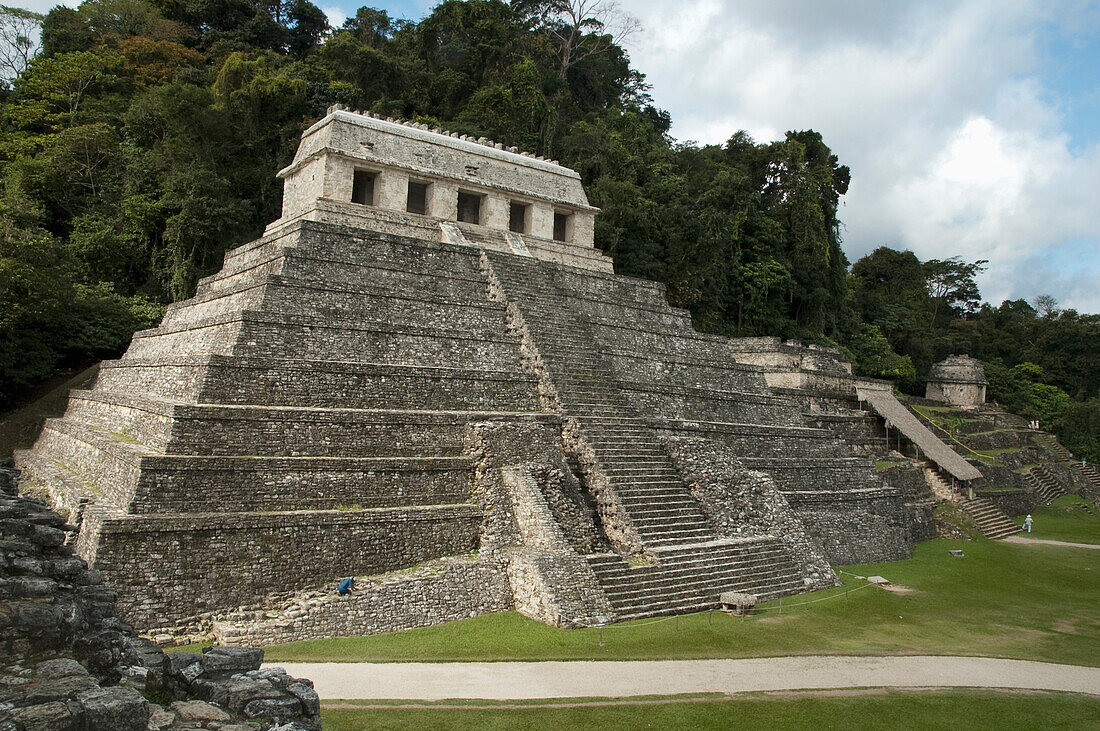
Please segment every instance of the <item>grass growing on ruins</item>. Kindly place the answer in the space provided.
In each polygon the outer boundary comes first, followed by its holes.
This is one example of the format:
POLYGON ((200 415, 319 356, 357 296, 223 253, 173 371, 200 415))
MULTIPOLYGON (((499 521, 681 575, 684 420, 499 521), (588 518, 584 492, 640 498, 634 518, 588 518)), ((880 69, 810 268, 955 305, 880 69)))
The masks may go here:
POLYGON ((1100 721, 1100 698, 1070 694, 961 689, 928 691, 844 691, 834 694, 817 693, 747 694, 714 700, 670 698, 670 702, 593 705, 552 704, 533 707, 513 704, 503 708, 479 702, 477 707, 433 708, 429 705, 416 708, 354 708, 344 703, 321 710, 325 728, 334 730, 420 728, 447 729, 516 729, 583 728, 618 729, 659 728, 721 729, 732 728, 836 729, 865 728, 910 730, 916 726, 924 728, 1068 729, 1096 728, 1100 721))
POLYGON ((380 635, 308 641, 268 647, 268 662, 321 661, 468 661, 596 659, 670 659, 818 654, 933 654, 980 655, 1100 666, 1100 616, 1094 599, 1100 595, 1100 552, 1089 549, 1014 544, 985 540, 938 539, 917 545, 911 560, 844 568, 842 587, 785 599, 761 605, 757 614, 743 619, 718 612, 624 623, 600 629, 565 630, 545 625, 512 612, 483 616, 437 626, 380 635), (882 575, 908 591, 888 591, 868 584, 855 576, 882 575), (951 557, 948 549, 963 549, 965 558, 951 557))
MULTIPOLYGON (((1098 508, 1090 505, 1076 495, 1066 495, 1055 500, 1052 504, 1037 509, 1032 513, 1034 521, 1033 530, 1029 537, 1035 538, 1094 544, 1100 544, 1100 516, 1096 515, 1098 508), (1086 507, 1091 508, 1092 514, 1086 511, 1086 507)), ((1022 524, 1024 516, 1017 516, 1016 522, 1022 524)))

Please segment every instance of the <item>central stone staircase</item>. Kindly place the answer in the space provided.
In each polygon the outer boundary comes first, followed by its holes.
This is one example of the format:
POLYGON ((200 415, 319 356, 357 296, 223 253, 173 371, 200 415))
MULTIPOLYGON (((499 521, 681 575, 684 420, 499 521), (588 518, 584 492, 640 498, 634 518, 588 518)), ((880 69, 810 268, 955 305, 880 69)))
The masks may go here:
POLYGON ((554 281, 552 268, 535 260, 488 252, 484 257, 504 295, 518 310, 565 417, 574 419, 591 454, 586 462, 589 483, 607 485, 600 507, 605 520, 625 524, 641 546, 619 546, 630 558, 614 553, 593 554, 586 557, 608 599, 622 618, 636 618, 716 606, 720 592, 737 590, 768 598, 802 591, 806 587, 786 547, 778 538, 767 536, 745 540, 724 539, 715 532, 653 430, 626 399, 610 365, 575 298, 554 281))
POLYGON ((567 295, 546 276, 539 276, 540 265, 534 260, 515 259, 501 262, 502 257, 491 257, 498 278, 509 299, 519 306, 530 335, 548 371, 564 415, 576 418, 597 459, 594 467, 615 493, 642 545, 649 547, 707 541, 717 538, 665 451, 635 410, 625 401, 606 358, 601 354, 579 311, 569 303, 567 295))

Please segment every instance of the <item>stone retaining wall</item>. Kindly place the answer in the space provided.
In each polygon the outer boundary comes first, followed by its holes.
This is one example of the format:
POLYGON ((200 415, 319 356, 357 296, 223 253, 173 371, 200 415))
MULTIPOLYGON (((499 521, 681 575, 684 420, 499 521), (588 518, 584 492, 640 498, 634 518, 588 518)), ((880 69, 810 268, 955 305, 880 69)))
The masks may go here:
POLYGON ((214 634, 223 643, 262 645, 318 638, 363 635, 403 630, 512 609, 512 592, 506 571, 500 561, 481 561, 474 558, 452 558, 427 563, 417 568, 378 577, 373 581, 358 580, 352 593, 340 597, 333 590, 309 592, 280 600, 278 596, 268 599, 265 609, 240 612, 213 623, 214 634))
POLYGON ((377 510, 315 511, 160 515, 156 517, 116 516, 92 509, 86 510, 80 542, 99 547, 94 552, 95 565, 111 580, 119 596, 120 613, 139 626, 160 626, 205 612, 253 604, 272 592, 308 586, 347 575, 376 574, 446 555, 466 553, 477 548, 477 530, 482 515, 476 506, 442 506, 377 510))

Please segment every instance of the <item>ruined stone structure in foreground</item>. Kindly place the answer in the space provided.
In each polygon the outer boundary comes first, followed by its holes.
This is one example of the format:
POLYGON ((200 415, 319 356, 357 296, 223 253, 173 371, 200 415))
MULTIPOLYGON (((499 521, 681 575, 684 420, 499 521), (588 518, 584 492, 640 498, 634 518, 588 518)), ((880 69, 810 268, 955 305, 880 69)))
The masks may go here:
POLYGON ((259 640, 382 631, 513 608, 549 623, 574 626, 715 606, 722 590, 776 597, 836 583, 830 564, 906 557, 922 510, 901 488, 883 483, 866 451, 826 417, 810 394, 816 380, 848 384, 841 398, 856 402, 850 371, 834 352, 802 350, 797 364, 777 363, 772 345, 696 333, 686 312, 668 306, 661 284, 613 275, 610 260, 592 247, 593 210, 574 171, 488 143, 336 109, 304 133, 298 156, 286 170, 284 212, 262 237, 228 253, 222 271, 201 281, 195 298, 171 306, 159 328, 137 333, 123 358, 104 364, 93 389, 73 392, 65 417, 49 421, 34 450, 17 456, 21 467, 80 528, 76 547, 113 583, 123 616, 145 629, 212 621, 226 640, 272 601, 284 608, 259 640), (357 575, 360 592, 348 598, 332 595, 333 580, 357 575))

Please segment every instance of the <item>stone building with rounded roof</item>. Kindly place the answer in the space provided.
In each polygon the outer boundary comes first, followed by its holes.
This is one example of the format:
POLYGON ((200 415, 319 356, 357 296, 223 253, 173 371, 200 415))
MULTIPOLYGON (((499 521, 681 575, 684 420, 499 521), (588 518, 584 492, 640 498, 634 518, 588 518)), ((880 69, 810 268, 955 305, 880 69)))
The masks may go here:
POLYGON ((953 355, 931 366, 926 382, 926 398, 962 408, 976 408, 985 403, 987 383, 982 362, 967 355, 953 355))

